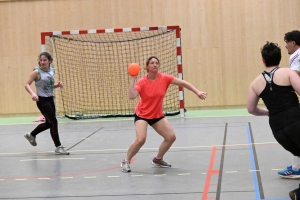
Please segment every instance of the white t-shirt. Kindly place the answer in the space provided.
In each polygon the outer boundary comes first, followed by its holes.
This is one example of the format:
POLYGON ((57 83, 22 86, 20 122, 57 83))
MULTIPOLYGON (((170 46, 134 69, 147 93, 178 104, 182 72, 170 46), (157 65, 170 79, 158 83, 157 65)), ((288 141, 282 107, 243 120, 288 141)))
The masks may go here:
POLYGON ((296 71, 300 72, 300 48, 294 52, 290 57, 289 64, 290 64, 290 68, 296 71))

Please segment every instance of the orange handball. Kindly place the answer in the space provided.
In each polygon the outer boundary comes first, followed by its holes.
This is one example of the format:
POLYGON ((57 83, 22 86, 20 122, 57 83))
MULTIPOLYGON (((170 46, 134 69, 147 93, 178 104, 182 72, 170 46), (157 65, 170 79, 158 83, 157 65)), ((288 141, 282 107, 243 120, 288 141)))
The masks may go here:
POLYGON ((131 63, 128 67, 128 73, 132 76, 136 76, 140 71, 140 65, 137 63, 131 63))

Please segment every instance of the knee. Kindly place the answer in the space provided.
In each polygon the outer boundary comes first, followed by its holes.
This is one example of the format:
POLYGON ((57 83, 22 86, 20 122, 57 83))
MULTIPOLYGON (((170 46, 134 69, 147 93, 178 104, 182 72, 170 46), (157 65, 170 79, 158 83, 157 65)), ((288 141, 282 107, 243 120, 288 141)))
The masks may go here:
POLYGON ((47 121, 44 123, 47 128, 50 128, 50 124, 52 124, 48 121, 47 121))
POLYGON ((300 149, 298 148, 292 148, 287 150, 289 151, 295 156, 300 157, 300 149))
POLYGON ((174 134, 172 134, 165 138, 165 140, 166 140, 173 143, 174 142, 176 141, 176 135, 174 134))
POLYGON ((136 138, 135 143, 139 146, 143 146, 145 144, 146 138, 136 138))
POLYGON ((56 118, 55 117, 52 121, 51 119, 51 123, 55 124, 53 125, 58 125, 58 122, 56 118))

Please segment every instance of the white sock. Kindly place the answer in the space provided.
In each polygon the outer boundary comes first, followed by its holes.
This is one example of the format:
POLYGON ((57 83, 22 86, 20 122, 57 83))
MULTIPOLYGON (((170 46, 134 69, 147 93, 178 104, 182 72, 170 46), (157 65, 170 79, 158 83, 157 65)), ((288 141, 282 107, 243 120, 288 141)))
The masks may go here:
POLYGON ((292 168, 294 171, 298 171, 300 167, 300 158, 297 156, 292 156, 292 168))

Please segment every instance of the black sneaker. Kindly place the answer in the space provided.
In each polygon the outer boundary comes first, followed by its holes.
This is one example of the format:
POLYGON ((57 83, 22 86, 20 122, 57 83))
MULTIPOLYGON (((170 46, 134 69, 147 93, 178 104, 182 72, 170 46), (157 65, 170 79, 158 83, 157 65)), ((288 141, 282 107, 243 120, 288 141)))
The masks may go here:
POLYGON ((300 200, 300 189, 298 188, 294 190, 289 192, 289 195, 292 200, 300 200))
POLYGON ((152 163, 152 165, 154 165, 162 167, 171 167, 171 164, 168 163, 163 160, 164 159, 159 159, 159 160, 155 158, 153 158, 152 163))

